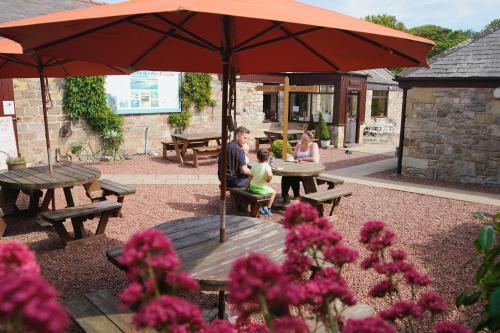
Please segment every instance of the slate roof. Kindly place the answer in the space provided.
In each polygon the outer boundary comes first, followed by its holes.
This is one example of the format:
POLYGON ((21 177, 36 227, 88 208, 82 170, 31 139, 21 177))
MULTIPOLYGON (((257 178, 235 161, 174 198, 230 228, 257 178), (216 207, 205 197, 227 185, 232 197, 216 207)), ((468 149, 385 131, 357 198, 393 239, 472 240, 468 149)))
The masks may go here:
POLYGON ((394 81, 394 75, 388 70, 384 68, 377 68, 379 69, 374 69, 355 71, 347 72, 350 73, 359 74, 363 75, 367 75, 367 83, 379 84, 388 85, 397 85, 397 82, 394 81))
POLYGON ((16 20, 24 18, 48 14, 49 13, 62 11, 92 6, 97 4, 100 2, 89 0, 0 0, 0 22, 4 22, 16 20))
POLYGON ((428 79, 439 79, 443 80, 450 79, 493 79, 500 78, 500 25, 494 29, 486 32, 475 38, 463 42, 442 54, 432 58, 429 61, 431 68, 413 68, 406 70, 399 75, 397 81, 428 79))

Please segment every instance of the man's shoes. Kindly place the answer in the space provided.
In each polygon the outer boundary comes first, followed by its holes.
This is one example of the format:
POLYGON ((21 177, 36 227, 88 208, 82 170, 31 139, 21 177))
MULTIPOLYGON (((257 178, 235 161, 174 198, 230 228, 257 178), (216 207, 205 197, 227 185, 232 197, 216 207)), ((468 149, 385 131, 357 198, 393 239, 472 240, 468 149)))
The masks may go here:
POLYGON ((272 217, 273 214, 272 213, 270 208, 266 207, 261 207, 266 215, 270 217, 272 217))

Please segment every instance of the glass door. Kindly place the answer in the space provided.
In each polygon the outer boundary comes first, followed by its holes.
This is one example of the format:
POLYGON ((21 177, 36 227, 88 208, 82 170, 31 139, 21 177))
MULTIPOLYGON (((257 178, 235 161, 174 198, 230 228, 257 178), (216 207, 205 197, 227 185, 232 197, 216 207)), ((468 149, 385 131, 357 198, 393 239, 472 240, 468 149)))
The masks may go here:
POLYGON ((359 91, 348 91, 347 98, 346 112, 347 118, 346 116, 345 139, 345 143, 356 143, 357 134, 358 128, 357 123, 358 125, 358 120, 360 99, 360 95, 359 91))

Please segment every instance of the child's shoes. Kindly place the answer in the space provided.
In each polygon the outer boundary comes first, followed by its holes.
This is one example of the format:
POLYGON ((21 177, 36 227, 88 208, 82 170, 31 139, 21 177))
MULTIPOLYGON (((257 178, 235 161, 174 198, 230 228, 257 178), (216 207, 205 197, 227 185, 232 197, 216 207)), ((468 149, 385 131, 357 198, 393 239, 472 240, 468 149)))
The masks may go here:
POLYGON ((267 207, 263 207, 264 212, 267 216, 272 217, 273 213, 272 215, 271 209, 267 207))

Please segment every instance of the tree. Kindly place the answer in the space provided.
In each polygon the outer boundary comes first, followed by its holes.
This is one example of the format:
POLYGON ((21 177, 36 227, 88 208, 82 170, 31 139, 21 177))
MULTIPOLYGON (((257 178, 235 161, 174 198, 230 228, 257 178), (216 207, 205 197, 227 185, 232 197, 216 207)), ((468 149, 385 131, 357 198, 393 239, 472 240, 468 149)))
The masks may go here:
POLYGON ((500 26, 500 19, 496 19, 492 20, 489 24, 485 26, 484 30, 487 30, 495 28, 498 26, 500 26))
POLYGON ((364 17, 363 20, 371 22, 380 25, 390 28, 402 31, 407 31, 407 29, 403 23, 397 20, 398 19, 394 16, 386 14, 380 14, 378 15, 369 15, 364 17))
POLYGON ((433 40, 436 44, 428 56, 429 58, 441 53, 450 48, 464 41, 473 37, 473 31, 454 30, 435 25, 422 25, 409 29, 409 33, 422 37, 433 40))

